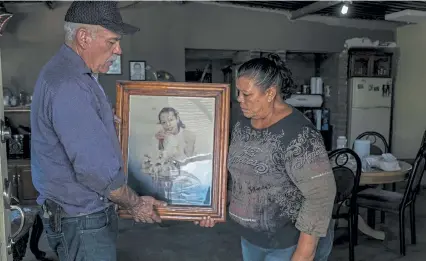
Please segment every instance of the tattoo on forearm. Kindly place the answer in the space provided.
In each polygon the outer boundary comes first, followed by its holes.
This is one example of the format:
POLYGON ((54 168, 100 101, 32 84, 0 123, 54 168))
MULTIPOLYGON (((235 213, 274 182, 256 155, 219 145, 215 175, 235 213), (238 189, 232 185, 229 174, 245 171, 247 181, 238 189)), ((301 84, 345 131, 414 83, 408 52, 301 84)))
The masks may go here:
POLYGON ((109 198, 114 202, 119 205, 122 209, 122 214, 130 214, 136 222, 146 222, 150 223, 157 222, 161 222, 161 218, 159 216, 157 212, 157 207, 162 207, 166 206, 166 202, 156 201, 153 197, 147 196, 140 196, 129 187, 125 185, 120 188, 111 192, 109 198))
POLYGON ((134 207, 138 204, 140 198, 131 188, 126 185, 124 185, 118 189, 111 192, 109 196, 109 199, 124 209, 130 209, 134 207))

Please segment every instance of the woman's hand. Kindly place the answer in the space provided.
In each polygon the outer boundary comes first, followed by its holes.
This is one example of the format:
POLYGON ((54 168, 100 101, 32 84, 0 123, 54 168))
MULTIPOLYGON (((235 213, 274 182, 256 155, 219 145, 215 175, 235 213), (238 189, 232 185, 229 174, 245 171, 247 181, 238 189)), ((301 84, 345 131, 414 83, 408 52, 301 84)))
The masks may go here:
POLYGON ((203 217, 201 221, 194 221, 194 223, 195 225, 199 225, 201 227, 213 227, 215 225, 215 221, 208 216, 209 217, 203 217))
POLYGON ((316 250, 319 238, 305 233, 301 231, 298 242, 297 247, 291 259, 291 261, 313 261, 315 257, 316 250))
POLYGON ((116 124, 120 124, 121 122, 121 118, 116 115, 115 112, 115 108, 112 108, 113 113, 114 121, 116 124))
POLYGON ((114 121, 116 124, 120 124, 121 122, 121 118, 120 118, 116 115, 114 113, 114 121))

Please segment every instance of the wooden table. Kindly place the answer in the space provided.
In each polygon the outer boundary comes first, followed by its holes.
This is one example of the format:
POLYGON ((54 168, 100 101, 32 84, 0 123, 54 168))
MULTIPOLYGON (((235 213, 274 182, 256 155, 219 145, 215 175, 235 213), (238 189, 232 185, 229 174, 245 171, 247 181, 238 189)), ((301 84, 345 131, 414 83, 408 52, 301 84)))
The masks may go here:
MULTIPOLYGON (((399 160, 399 164, 402 170, 395 171, 391 171, 375 170, 367 172, 362 172, 360 181, 360 185, 367 185, 390 184, 405 181, 412 167, 409 163, 399 160)), ((385 240, 385 233, 382 231, 374 229, 368 225, 360 215, 358 215, 358 229, 363 233, 373 238, 380 240, 385 240)), ((342 226, 346 226, 348 225, 343 223, 342 226)))
MULTIPOLYGON (((389 184, 405 181, 412 167, 408 162, 398 160, 401 170, 395 171, 389 171, 377 170, 366 172, 362 172, 360 181, 360 185, 366 185, 389 184)), ((365 234, 376 239, 381 240, 385 240, 385 233, 382 231, 374 229, 367 224, 359 214, 358 217, 358 229, 365 234)))
POLYGON ((360 185, 369 185, 386 184, 390 184, 403 181, 406 180, 408 174, 412 167, 410 164, 404 161, 399 161, 399 164, 401 168, 401 170, 395 171, 389 171, 375 170, 367 172, 362 172, 360 181, 360 185))

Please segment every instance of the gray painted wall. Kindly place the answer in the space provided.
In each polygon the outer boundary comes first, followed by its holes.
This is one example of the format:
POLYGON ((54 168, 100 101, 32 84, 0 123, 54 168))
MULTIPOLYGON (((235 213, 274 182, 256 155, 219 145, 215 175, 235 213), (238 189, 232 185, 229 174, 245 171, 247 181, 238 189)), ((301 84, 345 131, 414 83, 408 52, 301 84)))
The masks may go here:
MULTIPOLYGON (((133 36, 126 37, 122 40, 123 56, 123 76, 101 76, 100 80, 111 100, 115 101, 115 81, 119 79, 128 79, 128 60, 145 60, 155 68, 170 71, 178 81, 184 81, 185 63, 185 48, 208 49, 222 49, 245 50, 256 49, 306 51, 315 52, 340 52, 343 48, 344 40, 355 37, 368 37, 374 40, 389 41, 394 40, 394 33, 390 31, 377 31, 334 26, 304 21, 291 22, 282 14, 270 13, 195 3, 189 3, 181 5, 175 3, 146 2, 131 8, 122 10, 123 19, 140 27, 141 31, 133 36)), ((8 9, 16 14, 10 22, 5 35, 0 38, 0 47, 2 51, 3 75, 3 82, 5 87, 20 88, 31 92, 40 69, 55 53, 63 41, 63 33, 62 28, 64 15, 67 9, 67 3, 60 3, 58 8, 49 11, 43 4, 31 4, 7 5, 8 9)))

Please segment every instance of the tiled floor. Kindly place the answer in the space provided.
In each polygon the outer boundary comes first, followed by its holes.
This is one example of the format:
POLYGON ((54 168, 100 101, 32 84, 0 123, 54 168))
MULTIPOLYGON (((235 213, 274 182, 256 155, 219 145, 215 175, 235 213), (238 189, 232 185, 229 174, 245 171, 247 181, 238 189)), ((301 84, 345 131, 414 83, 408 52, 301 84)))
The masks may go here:
MULTIPOLYGON (((118 260, 123 261, 220 261, 236 261, 241 259, 238 235, 233 234, 231 228, 224 223, 213 228, 200 228, 190 223, 175 223, 168 227, 161 227, 154 225, 133 224, 128 221, 121 221, 120 226, 120 232, 118 247, 118 260)), ((426 207, 426 191, 423 191, 417 201, 417 246, 410 245, 410 234, 407 228, 407 255, 403 258, 399 256, 398 229, 398 221, 395 216, 388 215, 386 225, 391 232, 390 241, 382 242, 360 235, 359 245, 355 247, 356 261, 392 261, 397 260, 418 261, 425 260, 426 252, 426 207)), ((348 244, 343 244, 335 247, 329 261, 348 261, 348 244)), ((40 247, 44 250, 49 250, 43 235, 40 247)), ((25 261, 35 261, 34 256, 28 251, 25 261)), ((48 256, 53 257, 51 251, 48 256)))

